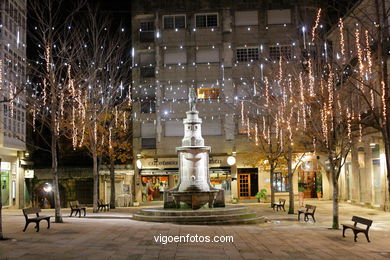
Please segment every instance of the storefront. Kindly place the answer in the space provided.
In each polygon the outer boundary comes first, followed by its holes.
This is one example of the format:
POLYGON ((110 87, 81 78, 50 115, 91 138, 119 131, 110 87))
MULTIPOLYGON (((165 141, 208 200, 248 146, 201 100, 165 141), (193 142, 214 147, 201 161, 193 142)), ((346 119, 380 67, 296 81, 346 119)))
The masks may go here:
MULTIPOLYGON (((130 169, 130 165, 115 165, 115 205, 118 207, 126 207, 131 206, 132 200, 132 190, 133 184, 134 170, 130 169)), ((111 181, 109 169, 99 170, 100 180, 99 198, 102 199, 106 203, 110 203, 111 199, 111 181)))
POLYGON ((316 160, 312 160, 308 161, 303 161, 299 167, 298 176, 298 188, 300 192, 303 192, 305 198, 321 198, 323 193, 322 182, 322 177, 321 168, 316 160))
MULTIPOLYGON (((140 187, 143 201, 152 200, 163 200, 163 192, 176 186, 179 179, 178 158, 144 158, 140 160, 141 164, 140 175, 140 187)), ((225 190, 225 195, 230 199, 232 193, 231 188, 232 177, 231 172, 231 168, 227 163, 227 156, 210 156, 209 165, 210 182, 212 186, 225 190)))
POLYGON ((17 182, 16 173, 16 164, 14 163, 9 162, 5 161, 2 161, 1 164, 0 168, 1 178, 1 188, 2 202, 3 206, 12 206, 16 205, 16 197, 17 191, 16 180, 17 182))

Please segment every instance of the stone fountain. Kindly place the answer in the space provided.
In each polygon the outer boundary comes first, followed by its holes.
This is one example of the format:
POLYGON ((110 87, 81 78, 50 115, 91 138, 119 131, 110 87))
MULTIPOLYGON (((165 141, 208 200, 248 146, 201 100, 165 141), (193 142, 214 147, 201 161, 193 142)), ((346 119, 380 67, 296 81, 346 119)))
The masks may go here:
POLYGON ((211 224, 243 224, 264 223, 264 217, 258 217, 255 212, 250 211, 248 207, 238 206, 229 206, 225 207, 224 190, 214 188, 210 183, 209 168, 209 154, 212 147, 204 145, 204 140, 201 133, 201 127, 202 121, 199 117, 199 113, 196 109, 197 95, 192 87, 189 94, 189 111, 186 112, 187 117, 183 120, 184 126, 184 137, 182 140, 182 146, 175 148, 178 154, 179 164, 179 181, 177 186, 170 190, 164 192, 164 207, 141 209, 138 213, 133 215, 133 219, 142 221, 159 222, 165 222, 181 224, 200 224, 204 225, 211 224), (208 203, 208 208, 204 206, 208 203))
POLYGON ((178 154, 179 170, 179 183, 174 189, 164 192, 164 208, 180 208, 182 202, 186 204, 195 210, 200 208, 206 204, 211 208, 215 205, 220 206, 225 206, 224 199, 224 191, 213 187, 210 183, 209 172, 209 155, 211 148, 210 146, 205 146, 201 131, 202 120, 198 117, 199 113, 196 109, 196 105, 197 97, 194 89, 192 87, 189 92, 189 111, 186 112, 187 117, 183 120, 184 126, 184 137, 182 140, 182 146, 175 148, 178 154), (219 200, 216 204, 217 193, 219 200))

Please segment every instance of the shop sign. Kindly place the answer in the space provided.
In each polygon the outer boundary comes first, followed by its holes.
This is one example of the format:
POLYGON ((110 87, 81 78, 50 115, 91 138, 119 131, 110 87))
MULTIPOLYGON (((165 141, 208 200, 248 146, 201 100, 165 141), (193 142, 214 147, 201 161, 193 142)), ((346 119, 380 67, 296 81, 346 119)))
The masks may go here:
POLYGON ((25 178, 34 178, 34 170, 25 170, 25 178))
POLYGON ((170 170, 172 171, 158 170, 152 170, 148 169, 150 170, 141 170, 140 174, 143 175, 167 175, 178 174, 178 171, 174 171, 170 170))
MULTIPOLYGON (((144 158, 146 159, 141 159, 142 161, 142 168, 144 169, 157 168, 161 169, 168 168, 178 168, 178 159, 176 158, 160 158, 156 159, 152 158, 144 158)), ((210 157, 209 163, 209 167, 218 167, 229 166, 227 163, 227 157, 225 156, 212 156, 214 157, 210 157)))
POLYGON ((11 163, 9 162, 1 162, 1 170, 3 170, 10 171, 11 169, 11 163))

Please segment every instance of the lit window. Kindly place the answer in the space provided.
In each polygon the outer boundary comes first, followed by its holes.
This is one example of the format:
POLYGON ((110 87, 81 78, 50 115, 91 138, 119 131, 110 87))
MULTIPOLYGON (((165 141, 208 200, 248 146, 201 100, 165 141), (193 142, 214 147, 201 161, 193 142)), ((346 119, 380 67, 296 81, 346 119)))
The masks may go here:
POLYGON ((215 99, 219 97, 220 93, 220 89, 218 88, 199 88, 197 89, 198 99, 215 99))
POLYGON ((288 176, 285 175, 281 173, 274 173, 274 177, 273 184, 274 191, 279 192, 287 192, 289 191, 288 180, 288 176))

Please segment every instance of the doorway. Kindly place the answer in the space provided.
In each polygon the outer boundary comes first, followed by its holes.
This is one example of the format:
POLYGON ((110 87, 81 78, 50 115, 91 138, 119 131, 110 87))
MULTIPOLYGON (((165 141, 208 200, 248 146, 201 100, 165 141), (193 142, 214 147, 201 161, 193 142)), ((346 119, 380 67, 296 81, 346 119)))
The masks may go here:
POLYGON ((258 191, 258 169, 256 168, 244 168, 242 169, 238 169, 238 194, 240 199, 245 199, 254 198, 258 191))
POLYGON ((10 189, 9 180, 9 172, 5 171, 1 171, 3 172, 0 172, 1 179, 0 177, 1 183, 1 188, 2 202, 3 206, 8 206, 10 205, 9 194, 9 187, 10 189))
POLYGON ((306 161, 301 164, 298 175, 298 187, 300 191, 304 193, 304 198, 317 198, 322 197, 322 178, 321 169, 312 161, 306 161))

